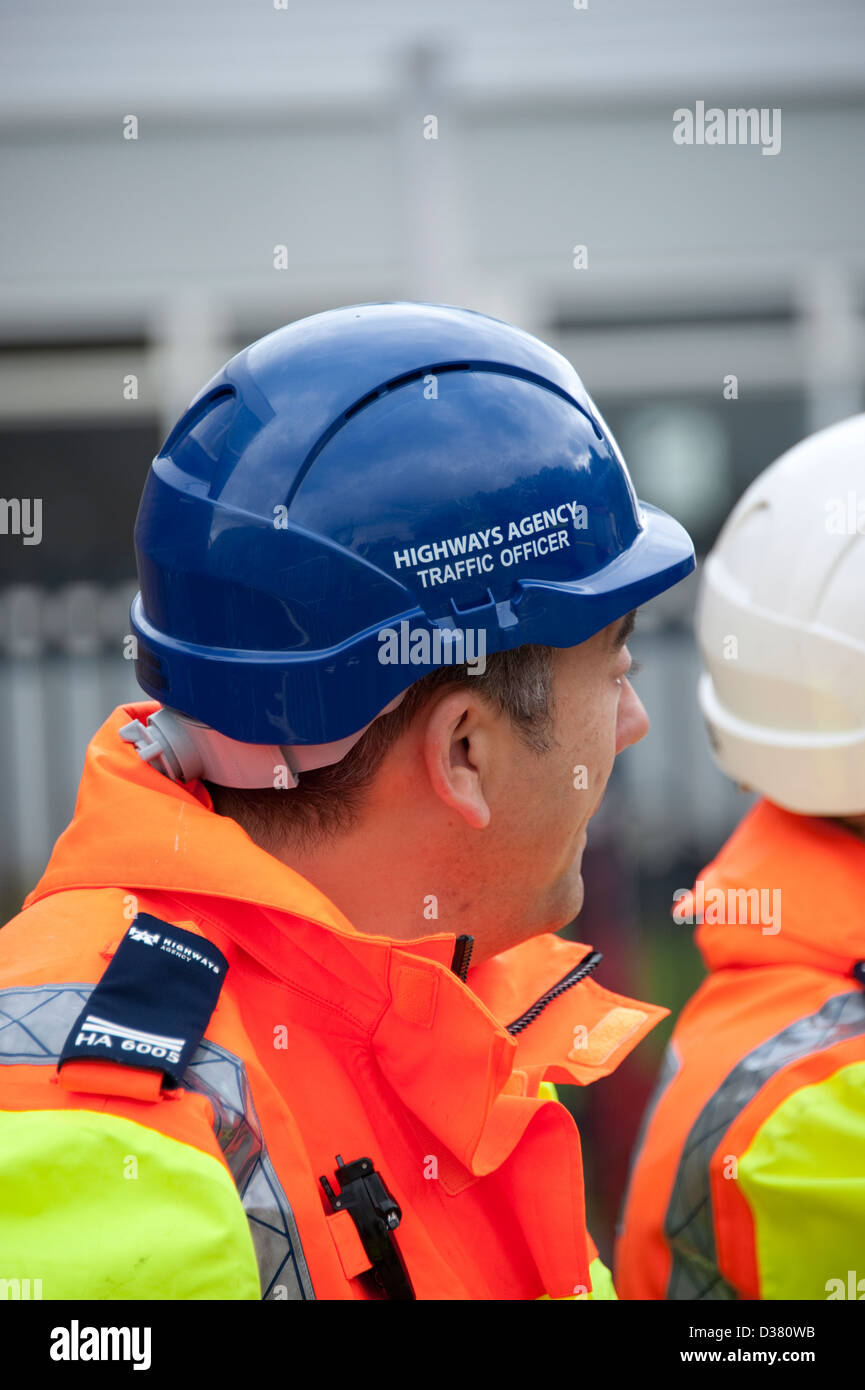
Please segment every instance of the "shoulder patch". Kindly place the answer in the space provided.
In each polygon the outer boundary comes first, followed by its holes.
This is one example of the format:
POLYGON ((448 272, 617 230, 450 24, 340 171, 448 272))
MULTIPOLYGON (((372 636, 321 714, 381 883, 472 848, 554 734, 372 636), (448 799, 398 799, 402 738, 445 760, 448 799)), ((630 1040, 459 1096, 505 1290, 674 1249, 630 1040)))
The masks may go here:
POLYGON ((94 1060, 118 1062, 128 1066, 162 1071, 177 1086, 202 1040, 229 968, 223 954, 208 940, 148 914, 139 914, 128 930, 70 1032, 61 1051, 58 1070, 69 1060, 94 1060))

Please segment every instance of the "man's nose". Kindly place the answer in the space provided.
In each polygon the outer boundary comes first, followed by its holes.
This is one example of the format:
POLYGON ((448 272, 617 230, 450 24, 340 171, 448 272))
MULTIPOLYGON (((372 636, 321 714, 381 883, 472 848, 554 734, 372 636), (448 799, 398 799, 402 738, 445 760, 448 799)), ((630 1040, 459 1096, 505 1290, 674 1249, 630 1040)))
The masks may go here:
POLYGON ((648 715, 639 697, 627 679, 622 677, 622 692, 619 703, 617 727, 616 750, 617 755, 626 748, 640 741, 647 733, 650 726, 648 715))

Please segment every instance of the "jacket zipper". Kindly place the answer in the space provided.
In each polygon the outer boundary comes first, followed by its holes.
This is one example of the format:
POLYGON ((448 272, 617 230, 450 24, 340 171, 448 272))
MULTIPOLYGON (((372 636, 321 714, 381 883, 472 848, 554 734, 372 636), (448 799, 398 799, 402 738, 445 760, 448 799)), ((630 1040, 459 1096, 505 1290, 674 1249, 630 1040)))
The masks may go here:
POLYGON ((602 953, 590 950, 584 958, 574 967, 554 986, 544 994, 527 1010, 515 1020, 506 1026, 506 1030, 512 1035, 520 1033, 543 1012, 549 1003, 581 981, 597 967, 603 958, 602 953))
POLYGON ((461 935, 456 938, 454 954, 451 965, 451 969, 463 983, 466 983, 466 977, 474 945, 474 938, 470 935, 461 935))

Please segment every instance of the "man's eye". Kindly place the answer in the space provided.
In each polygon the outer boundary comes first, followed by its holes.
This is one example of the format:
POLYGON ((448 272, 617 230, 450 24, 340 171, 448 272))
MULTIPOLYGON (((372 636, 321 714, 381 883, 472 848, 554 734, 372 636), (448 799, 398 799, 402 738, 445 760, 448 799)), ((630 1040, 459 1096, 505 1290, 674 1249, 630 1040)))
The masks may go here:
POLYGON ((626 674, 626 678, 630 680, 635 675, 643 669, 643 664, 641 661, 633 660, 626 674))

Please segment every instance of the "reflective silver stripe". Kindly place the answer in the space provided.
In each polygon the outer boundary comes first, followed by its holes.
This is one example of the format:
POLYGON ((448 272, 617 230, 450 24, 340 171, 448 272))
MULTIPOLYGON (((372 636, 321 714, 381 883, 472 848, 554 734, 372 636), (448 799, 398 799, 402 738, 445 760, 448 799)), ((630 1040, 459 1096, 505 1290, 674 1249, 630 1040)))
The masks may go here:
POLYGON ((264 1145, 244 1065, 239 1058, 205 1038, 195 1053, 183 1077, 184 1085, 207 1096, 214 1108, 216 1136, 239 1190, 255 1246, 264 1300, 313 1300, 315 1296, 294 1216, 264 1145))
POLYGON ((830 998, 815 1014, 800 1018, 752 1051, 732 1070, 701 1111, 684 1145, 664 1225, 665 1236, 674 1257, 666 1294, 667 1300, 735 1300, 740 1296, 718 1271, 709 1176, 709 1161, 727 1129, 776 1072, 795 1061, 865 1033, 865 993, 857 989, 830 998))
POLYGON ((84 983, 48 986, 16 987, 0 991, 0 1064, 48 1064, 56 1066, 61 1051, 71 1030, 96 985, 84 983))
MULTIPOLYGON (((196 1052, 183 1078, 185 1087, 205 1095, 213 1105, 216 1136, 236 1184, 250 1228, 256 1254, 264 1299, 297 1301, 316 1298, 293 1213, 266 1150, 242 1060, 205 1038, 196 1052)), ((64 1043, 96 985, 91 983, 15 987, 0 991, 0 1064, 57 1065, 64 1043)))

